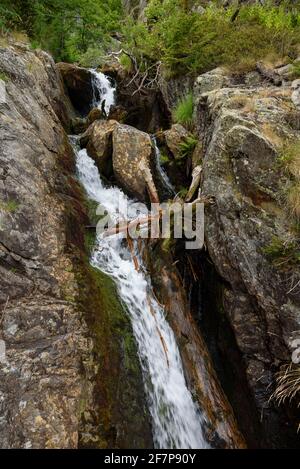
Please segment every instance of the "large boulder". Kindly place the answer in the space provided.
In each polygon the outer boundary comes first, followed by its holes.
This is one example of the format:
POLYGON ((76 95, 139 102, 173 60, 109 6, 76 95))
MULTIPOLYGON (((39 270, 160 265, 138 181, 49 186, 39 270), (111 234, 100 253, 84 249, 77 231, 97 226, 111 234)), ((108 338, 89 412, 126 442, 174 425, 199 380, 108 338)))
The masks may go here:
POLYGON ((96 120, 81 137, 81 141, 83 145, 86 145, 88 153, 95 161, 101 174, 108 178, 112 177, 112 157, 113 151, 112 138, 113 132, 118 122, 111 120, 107 121, 103 120, 96 120))
POLYGON ((172 155, 176 159, 180 158, 182 153, 181 146, 191 134, 180 124, 173 124, 169 130, 164 131, 164 138, 167 148, 172 155))
MULTIPOLYGON (((240 382, 245 378, 257 411, 258 435, 263 446, 277 447, 294 445, 296 432, 295 422, 285 411, 284 407, 278 409, 270 399, 274 385, 274 375, 282 363, 291 362, 293 342, 300 330, 300 290, 296 283, 300 277, 299 264, 290 265, 286 262, 274 264, 267 254, 274 239, 285 241, 292 235, 293 228, 290 216, 283 205, 287 177, 280 165, 280 156, 283 146, 300 138, 299 121, 295 107, 291 99, 293 89, 268 86, 255 88, 224 88, 205 93, 200 96, 196 111, 199 136, 204 144, 203 175, 202 195, 215 197, 215 204, 207 207, 205 229, 206 242, 209 254, 222 281, 222 297, 217 306, 221 315, 225 314, 234 333, 236 343, 242 358, 239 366, 240 382), (280 432, 284 424, 285 433, 280 432)), ((242 420, 243 409, 236 407, 236 411, 242 420)), ((245 432, 253 431, 250 426, 245 432)), ((244 402, 250 399, 245 397, 244 402)))
POLYGON ((139 168, 139 166, 142 161, 148 166, 150 166, 153 149, 151 139, 149 135, 130 126, 117 124, 113 132, 113 169, 116 179, 125 191, 132 196, 140 200, 144 201, 146 196, 146 185, 144 177, 139 168))
POLYGON ((94 98, 92 82, 92 74, 88 69, 84 68, 71 64, 62 62, 57 64, 56 65, 63 79, 65 86, 73 105, 78 112, 82 115, 87 115, 89 112, 91 110, 94 98))

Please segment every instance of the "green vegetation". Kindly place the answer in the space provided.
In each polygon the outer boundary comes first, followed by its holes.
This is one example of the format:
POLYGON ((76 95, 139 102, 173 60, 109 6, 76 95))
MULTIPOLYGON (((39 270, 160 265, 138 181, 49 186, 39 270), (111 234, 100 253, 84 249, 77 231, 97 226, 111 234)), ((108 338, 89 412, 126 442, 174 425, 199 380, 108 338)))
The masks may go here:
POLYGON ((3 82, 7 82, 8 81, 8 77, 7 76, 4 72, 0 72, 0 80, 5 81, 3 82))
POLYGON ((198 140, 199 139, 195 138, 192 134, 185 139, 185 141, 180 144, 180 149, 181 157, 184 158, 191 156, 192 156, 193 153, 198 142, 198 140))
POLYGON ((118 29, 122 11, 122 0, 17 0, 13 2, 9 0, 1 0, 0 11, 0 31, 3 35, 15 30, 20 30, 27 33, 34 47, 40 47, 50 51, 58 61, 62 60, 83 63, 90 66, 96 63, 99 56, 97 51, 102 51, 111 41, 111 34, 118 29))
POLYGON ((7 74, 3 72, 0 72, 0 80, 5 81, 3 82, 8 82, 9 78, 7 74))
POLYGON ((5 202, 4 201, 0 201, 0 210, 2 210, 9 213, 13 213, 16 212, 19 207, 19 203, 16 201, 12 199, 5 202))
POLYGON ((292 74, 294 79, 296 79, 300 77, 300 63, 298 62, 293 64, 293 69, 292 74))
MULTIPOLYGON (((98 65, 104 52, 110 48, 116 32, 121 33, 124 48, 136 57, 142 71, 158 61, 162 62, 166 76, 188 73, 201 73, 217 66, 224 65, 237 72, 246 71, 252 68, 257 60, 267 59, 272 62, 287 56, 295 58, 298 52, 300 32, 300 15, 298 2, 285 0, 278 5, 271 1, 267 2, 241 5, 238 10, 236 5, 224 7, 216 0, 205 4, 205 10, 200 14, 191 8, 202 2, 187 0, 150 0, 145 11, 145 20, 138 20, 134 13, 125 18, 122 6, 122 0, 15 0, 1 0, 0 11, 0 33, 4 35, 15 30, 27 33, 34 47, 41 47, 50 51, 57 60, 73 61, 87 66, 98 65)), ((121 61, 128 70, 131 66, 127 56, 122 56, 121 61)), ((295 64, 296 74, 298 69, 295 64)))
POLYGON ((178 102, 174 110, 173 111, 173 120, 177 123, 184 125, 188 127, 192 124, 193 116, 194 105, 193 102, 193 97, 192 93, 189 93, 183 98, 178 102))
POLYGON ((218 2, 211 2, 201 14, 194 12, 185 5, 197 2, 184 2, 180 0, 150 0, 145 13, 148 22, 126 21, 124 28, 124 40, 129 50, 141 60, 147 59, 150 63, 158 60, 162 61, 169 75, 178 75, 189 72, 201 73, 217 66, 224 65, 237 72, 246 71, 252 68, 257 61, 262 59, 277 60, 288 55, 292 56, 297 53, 300 34, 300 12, 295 3, 285 1, 279 6, 272 3, 244 5, 240 6, 239 13, 235 16, 237 11, 236 6, 224 7, 218 6, 218 2))
POLYGON ((286 143, 282 148, 279 159, 280 165, 286 173, 289 179, 288 185, 285 191, 284 195, 287 207, 292 216, 295 221, 300 222, 300 140, 296 140, 295 142, 290 143, 286 143))
POLYGON ((132 69, 132 62, 129 56, 125 54, 122 54, 120 57, 120 63, 124 68, 126 71, 130 72, 132 69))
POLYGON ((274 237, 269 245, 262 250, 272 262, 277 266, 281 266, 300 265, 300 240, 296 238, 284 241, 278 237, 274 237))

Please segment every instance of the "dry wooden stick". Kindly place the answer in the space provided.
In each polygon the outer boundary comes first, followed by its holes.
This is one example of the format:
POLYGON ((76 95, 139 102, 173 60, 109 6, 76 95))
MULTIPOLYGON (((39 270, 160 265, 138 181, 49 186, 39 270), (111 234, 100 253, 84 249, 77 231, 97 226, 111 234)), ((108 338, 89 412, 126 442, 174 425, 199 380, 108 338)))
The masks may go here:
POLYGON ((137 271, 139 271, 139 264, 136 255, 134 253, 134 247, 132 239, 129 234, 128 232, 127 234, 127 238, 128 246, 130 250, 133 260, 136 272, 137 271))
POLYGON ((191 200, 200 184, 202 169, 202 168, 200 165, 195 167, 192 173, 192 182, 189 189, 188 193, 185 199, 186 202, 189 202, 191 200))
POLYGON ((162 344, 163 349, 166 357, 167 365, 169 368, 169 361, 168 354, 168 350, 164 339, 157 324, 157 321, 155 312, 153 309, 151 302, 151 300, 148 294, 147 298, 149 307, 151 313, 154 318, 156 325, 156 329, 158 333, 160 340, 162 344))
POLYGON ((160 202, 158 194, 153 178, 151 171, 146 161, 142 160, 139 165, 139 168, 145 180, 147 187, 151 203, 161 204, 160 203, 160 202))

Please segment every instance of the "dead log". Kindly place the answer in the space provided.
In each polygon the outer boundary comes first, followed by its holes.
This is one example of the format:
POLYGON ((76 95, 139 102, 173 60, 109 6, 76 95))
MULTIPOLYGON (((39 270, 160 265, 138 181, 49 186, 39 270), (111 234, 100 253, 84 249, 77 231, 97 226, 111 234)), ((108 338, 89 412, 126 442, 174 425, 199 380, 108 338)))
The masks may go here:
POLYGON ((196 191, 200 184, 201 178, 202 168, 200 165, 195 167, 192 173, 192 182, 189 189, 188 193, 185 199, 186 202, 190 202, 194 195, 196 191))
POLYGON ((144 178, 146 183, 149 196, 151 203, 158 204, 160 204, 160 202, 158 194, 153 178, 151 171, 148 165, 145 160, 142 160, 139 165, 139 168, 144 178))

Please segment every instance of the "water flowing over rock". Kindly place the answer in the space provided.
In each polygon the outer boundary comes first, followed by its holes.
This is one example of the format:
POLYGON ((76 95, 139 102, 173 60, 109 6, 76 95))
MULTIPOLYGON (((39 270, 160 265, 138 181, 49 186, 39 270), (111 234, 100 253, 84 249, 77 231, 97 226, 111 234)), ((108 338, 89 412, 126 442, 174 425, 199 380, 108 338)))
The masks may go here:
POLYGON ((67 129, 75 113, 70 102, 64 93, 61 79, 51 57, 40 51, 33 52, 27 48, 8 47, 0 50, 0 68, 5 75, 6 101, 0 104, 0 306, 0 411, 0 447, 5 448, 37 448, 118 447, 152 447, 152 435, 147 412, 139 362, 130 324, 109 279, 92 269, 88 264, 84 245, 87 238, 84 228, 89 222, 83 192, 75 178, 75 157, 59 118, 67 129))

